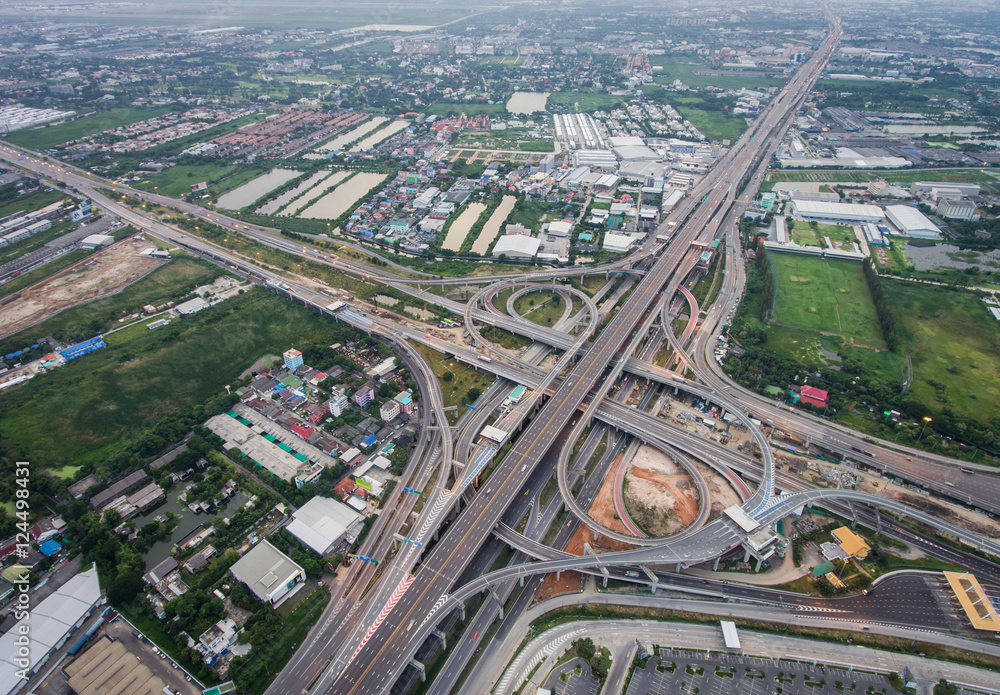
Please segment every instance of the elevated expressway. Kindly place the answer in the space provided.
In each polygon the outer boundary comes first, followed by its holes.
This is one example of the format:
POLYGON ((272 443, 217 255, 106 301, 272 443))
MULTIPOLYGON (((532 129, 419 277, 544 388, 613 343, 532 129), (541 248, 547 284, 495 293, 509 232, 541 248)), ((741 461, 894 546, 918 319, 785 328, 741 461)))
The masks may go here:
MULTIPOLYGON (((411 584, 381 624, 379 637, 361 645, 338 679, 330 685, 329 692, 354 693, 382 692, 390 686, 423 637, 425 628, 432 625, 448 600, 446 593, 471 552, 480 546, 524 484, 528 476, 597 383, 599 396, 611 385, 606 370, 629 340, 634 328, 642 322, 657 295, 668 282, 676 286, 687 265, 693 262, 688 252, 690 242, 705 234, 716 211, 732 198, 736 181, 730 183, 729 194, 719 205, 699 207, 692 224, 686 225, 676 237, 682 242, 666 248, 620 310, 573 367, 545 405, 492 473, 489 483, 476 496, 426 558, 411 584)), ((762 144, 777 125, 797 109, 798 100, 780 97, 761 120, 767 134, 756 143, 746 139, 728 153, 721 167, 704 179, 709 190, 730 166, 741 172, 757 163, 762 144)), ((823 43, 810 63, 791 81, 792 86, 810 83, 816 67, 826 60, 840 34, 838 29, 823 43)), ((688 538, 659 553, 660 561, 686 563, 701 553, 688 538)), ((717 548, 740 542, 738 534, 724 524, 709 524, 699 536, 713 536, 710 545, 717 548)))

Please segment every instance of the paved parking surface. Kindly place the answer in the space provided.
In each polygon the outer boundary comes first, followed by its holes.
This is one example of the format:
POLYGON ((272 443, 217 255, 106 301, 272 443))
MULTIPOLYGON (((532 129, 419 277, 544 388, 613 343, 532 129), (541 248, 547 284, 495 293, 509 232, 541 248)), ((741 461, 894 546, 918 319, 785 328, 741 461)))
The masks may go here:
POLYGON ((555 695, 598 695, 600 688, 600 683, 592 674, 589 663, 583 659, 578 657, 571 660, 553 670, 546 682, 545 687, 555 695), (563 673, 568 674, 565 681, 561 677, 563 673), (575 673, 578 666, 580 670, 580 674, 575 673))
POLYGON ((769 695, 779 689, 786 695, 843 695, 851 692, 856 695, 895 692, 883 676, 864 672, 849 672, 845 669, 788 661, 775 662, 769 659, 722 654, 708 656, 703 652, 661 649, 659 657, 651 656, 644 670, 636 669, 628 688, 627 695, 674 695, 686 693, 704 695, 769 695))

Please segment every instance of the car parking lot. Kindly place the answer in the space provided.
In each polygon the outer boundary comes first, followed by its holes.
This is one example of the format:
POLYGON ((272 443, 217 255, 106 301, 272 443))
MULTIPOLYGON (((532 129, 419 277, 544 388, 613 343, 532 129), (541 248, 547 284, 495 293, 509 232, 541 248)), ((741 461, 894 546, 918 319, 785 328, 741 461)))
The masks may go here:
POLYGON ((894 691, 885 677, 881 675, 795 661, 775 661, 768 659, 727 654, 707 654, 703 652, 662 649, 658 656, 650 656, 645 669, 635 669, 626 695, 672 695, 684 693, 698 693, 702 695, 721 695, 735 693, 742 695, 764 695, 778 691, 789 694, 802 693, 813 695, 841 695, 846 692, 859 694, 870 694, 894 691))

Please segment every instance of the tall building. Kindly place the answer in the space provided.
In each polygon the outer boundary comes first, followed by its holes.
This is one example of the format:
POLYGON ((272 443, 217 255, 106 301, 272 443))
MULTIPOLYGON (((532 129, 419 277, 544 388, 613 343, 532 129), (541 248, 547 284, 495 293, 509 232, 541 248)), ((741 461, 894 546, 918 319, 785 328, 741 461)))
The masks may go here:
POLYGON ((327 404, 330 412, 333 417, 340 417, 347 408, 349 402, 347 396, 342 392, 336 392, 332 394, 330 399, 327 404))
POLYGON ((294 349, 290 349, 284 353, 283 352, 284 363, 287 368, 292 370, 296 369, 304 364, 302 353, 299 351, 294 349))

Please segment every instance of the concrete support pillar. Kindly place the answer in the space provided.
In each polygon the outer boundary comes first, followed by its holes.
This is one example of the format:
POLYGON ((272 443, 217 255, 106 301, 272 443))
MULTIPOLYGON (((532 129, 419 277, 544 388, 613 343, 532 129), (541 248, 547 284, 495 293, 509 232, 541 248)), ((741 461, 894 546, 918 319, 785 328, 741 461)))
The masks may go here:
POLYGON ((523 574, 520 578, 519 576, 519 585, 522 589, 524 585, 524 578, 523 574))
POLYGON ((759 572, 762 562, 762 558, 758 557, 756 559, 756 563, 755 572, 759 572))
POLYGON ((644 565, 640 565, 640 567, 650 580, 650 589, 652 593, 656 593, 658 586, 658 578, 656 574, 651 571, 648 567, 644 565))
POLYGON ((561 575, 561 571, 558 571, 557 569, 556 575, 557 583, 560 579, 561 575))
POLYGON ((463 622, 466 620, 466 611, 464 603, 459 607, 460 613, 460 617, 463 622))
POLYGON ((749 559, 751 554, 749 549, 745 549, 744 558, 743 562, 748 562, 749 559))
POLYGON ((438 629, 432 630, 432 635, 438 638, 442 643, 442 649, 447 652, 447 644, 446 637, 445 633, 438 629))
POLYGON ((721 558, 721 556, 718 557, 717 556, 713 564, 713 571, 717 571, 718 569, 721 558))
POLYGON ((426 673, 424 664, 418 661, 415 658, 410 660, 410 665, 414 666, 419 672, 421 678, 421 682, 426 682, 426 673))

